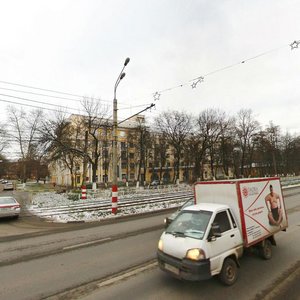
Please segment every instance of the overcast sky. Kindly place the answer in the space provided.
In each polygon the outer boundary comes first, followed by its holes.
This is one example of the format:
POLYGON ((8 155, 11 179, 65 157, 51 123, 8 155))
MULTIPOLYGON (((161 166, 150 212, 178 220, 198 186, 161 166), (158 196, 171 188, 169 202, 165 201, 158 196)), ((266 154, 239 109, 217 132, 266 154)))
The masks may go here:
POLYGON ((300 0, 247 0, 241 1, 225 0, 221 1, 181 0, 97 0, 68 0, 34 1, 0 0, 0 25, 1 31, 0 64, 0 98, 1 106, 0 119, 4 120, 6 103, 2 100, 50 108, 42 102, 66 106, 75 109, 79 107, 78 97, 22 87, 17 84, 103 99, 106 104, 112 105, 114 85, 126 57, 130 57, 130 62, 125 69, 126 75, 118 87, 119 119, 125 118, 139 111, 154 102, 157 109, 145 112, 147 118, 153 117, 168 109, 183 111, 196 115, 206 108, 218 108, 232 115, 242 108, 252 109, 256 118, 265 127, 271 120, 276 125, 280 125, 282 132, 300 133, 300 47, 292 50, 291 43, 300 40, 300 0), (74 101, 30 94, 24 91, 74 99, 74 101), (204 80, 192 88, 193 78, 204 76, 204 80), (15 97, 25 98, 39 102, 29 102, 15 97), (153 97, 157 91, 159 96, 153 97))

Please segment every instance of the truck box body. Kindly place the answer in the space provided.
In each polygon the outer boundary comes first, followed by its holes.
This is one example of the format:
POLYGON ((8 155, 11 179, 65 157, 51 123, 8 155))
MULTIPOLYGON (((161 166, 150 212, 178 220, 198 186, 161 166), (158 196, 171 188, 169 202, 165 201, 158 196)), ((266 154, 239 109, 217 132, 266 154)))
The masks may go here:
POLYGON ((258 178, 248 179, 226 180, 219 181, 197 182, 194 187, 195 199, 195 203, 216 203, 228 205, 232 210, 235 216, 239 228, 242 233, 244 243, 244 247, 248 247, 257 243, 263 240, 279 231, 283 230, 288 227, 287 219, 280 181, 278 177, 270 178, 258 178))

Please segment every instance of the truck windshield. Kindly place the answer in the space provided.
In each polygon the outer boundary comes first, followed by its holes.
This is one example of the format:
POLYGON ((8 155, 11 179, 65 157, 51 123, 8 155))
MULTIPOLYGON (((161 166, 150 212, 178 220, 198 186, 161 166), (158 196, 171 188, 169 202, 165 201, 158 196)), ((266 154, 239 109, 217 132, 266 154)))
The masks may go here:
POLYGON ((172 222, 168 227, 164 233, 171 234, 177 237, 189 237, 197 239, 203 239, 206 229, 212 214, 212 212, 206 211, 193 211, 185 210, 180 212, 178 216, 172 222))

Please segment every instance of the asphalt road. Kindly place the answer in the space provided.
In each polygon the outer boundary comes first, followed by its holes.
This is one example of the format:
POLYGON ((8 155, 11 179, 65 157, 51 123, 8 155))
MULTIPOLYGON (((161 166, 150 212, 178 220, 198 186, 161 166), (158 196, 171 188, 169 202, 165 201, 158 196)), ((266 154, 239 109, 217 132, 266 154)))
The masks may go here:
POLYGON ((300 288, 299 284, 300 270, 300 242, 298 237, 300 233, 299 222, 299 212, 290 217, 290 226, 288 232, 280 232, 276 238, 278 245, 274 250, 273 258, 269 261, 264 261, 253 253, 249 253, 240 260, 241 266, 239 273, 239 278, 234 286, 225 287, 215 278, 201 282, 185 282, 177 280, 160 271, 156 265, 149 265, 149 268, 136 273, 127 277, 126 273, 115 280, 111 280, 106 283, 99 282, 97 288, 92 292, 85 296, 75 293, 74 295, 86 300, 113 299, 185 299, 203 299, 207 300, 224 299, 237 300, 244 299, 261 300, 274 299, 296 300, 300 299, 300 288))
MULTIPOLYGON (((155 255, 158 239, 162 231, 162 225, 163 215, 157 215, 107 224, 64 224, 54 228, 52 223, 45 223, 38 232, 39 220, 33 220, 31 226, 35 227, 24 230, 24 220, 13 221, 8 226, 20 223, 18 234, 0 236, 0 270, 1 274, 0 299, 183 299, 282 299, 282 294, 286 294, 285 299, 299 299, 300 292, 298 288, 300 251, 300 207, 299 194, 295 196, 295 190, 284 193, 291 195, 286 198, 286 206, 288 210, 289 227, 287 232, 280 232, 276 238, 278 246, 274 248, 274 255, 271 261, 263 261, 253 253, 249 253, 241 259, 240 277, 237 283, 231 287, 223 287, 216 278, 204 282, 194 283, 178 281, 165 274, 158 269, 155 262, 155 255)), ((0 222, 0 228, 5 227, 6 223, 0 222)))

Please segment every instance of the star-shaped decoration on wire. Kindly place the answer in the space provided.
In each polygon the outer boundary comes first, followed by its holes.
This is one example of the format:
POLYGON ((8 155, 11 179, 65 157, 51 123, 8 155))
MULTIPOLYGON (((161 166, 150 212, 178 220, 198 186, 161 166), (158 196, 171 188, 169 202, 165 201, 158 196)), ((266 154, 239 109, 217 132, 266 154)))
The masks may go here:
POLYGON ((203 76, 199 76, 201 77, 197 78, 197 80, 193 82, 191 86, 192 86, 192 89, 196 88, 198 83, 200 83, 204 81, 204 77, 203 76))
POLYGON ((158 101, 160 98, 161 94, 158 92, 157 92, 153 95, 154 97, 154 101, 158 101))
POLYGON ((294 42, 290 44, 291 50, 298 48, 299 44, 300 44, 300 40, 298 41, 294 41, 294 42))

